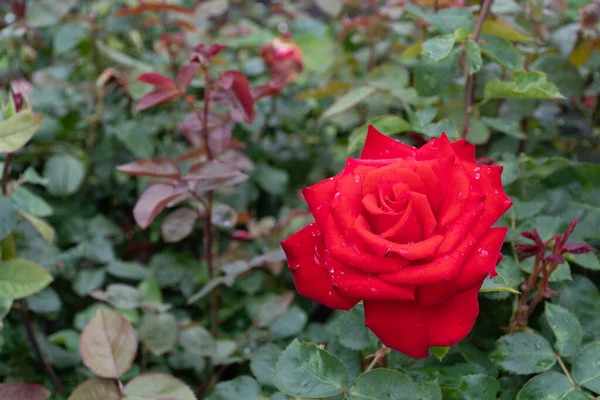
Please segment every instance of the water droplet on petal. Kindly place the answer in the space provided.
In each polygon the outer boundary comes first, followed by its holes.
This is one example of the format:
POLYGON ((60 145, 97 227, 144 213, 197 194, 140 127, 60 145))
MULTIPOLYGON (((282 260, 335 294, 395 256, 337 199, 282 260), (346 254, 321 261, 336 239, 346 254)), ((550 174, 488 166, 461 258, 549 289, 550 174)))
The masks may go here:
POLYGON ((480 173, 476 173, 475 175, 475 179, 478 180, 481 178, 481 174, 480 173))
POLYGON ((479 248, 481 249, 478 249, 478 255, 481 257, 486 257, 490 254, 489 253, 487 250, 483 249, 479 248))
POLYGON ((354 178, 354 181, 357 183, 361 182, 360 181, 360 175, 356 174, 354 178))
POLYGON ((354 251, 357 255, 361 255, 362 254, 358 247, 354 244, 351 245, 354 251))
POLYGON ((334 199, 336 199, 340 198, 341 194, 340 192, 336 192, 334 196, 334 199))

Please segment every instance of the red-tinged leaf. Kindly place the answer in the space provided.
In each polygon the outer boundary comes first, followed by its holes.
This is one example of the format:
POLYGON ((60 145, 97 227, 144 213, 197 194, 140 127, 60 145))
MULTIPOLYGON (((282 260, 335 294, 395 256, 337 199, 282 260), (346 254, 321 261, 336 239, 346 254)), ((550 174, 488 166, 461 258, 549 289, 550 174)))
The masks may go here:
POLYGON ((46 400, 51 396, 51 392, 43 386, 35 384, 17 383, 7 383, 3 384, 0 384, 0 399, 5 400, 46 400))
POLYGON ((254 168, 254 164, 252 160, 247 156, 243 153, 237 150, 231 149, 226 151, 222 154, 218 156, 218 159, 225 163, 233 165, 241 170, 251 170, 254 168))
POLYGON ((220 81, 221 87, 226 90, 231 90, 240 104, 245 114, 244 120, 249 123, 253 122, 255 117, 254 102, 250 89, 249 81, 245 75, 238 71, 231 70, 221 74, 220 81))
POLYGON ((69 400, 117 400, 121 399, 120 392, 114 380, 95 377, 87 380, 77 386, 68 399, 69 400))
POLYGON ((221 51, 227 47, 227 46, 219 44, 213 44, 209 46, 208 46, 204 44, 198 44, 194 49, 195 52, 199 53, 205 57, 205 58, 209 59, 216 55, 221 51))
POLYGON ((163 240, 167 243, 175 243, 181 241, 191 234, 198 216, 198 211, 189 207, 183 207, 171 212, 165 219, 162 224, 161 229, 163 240))
POLYGON ((176 87, 175 82, 170 78, 160 74, 156 73, 145 73, 138 76, 136 80, 140 82, 149 84, 158 88, 163 88, 167 89, 176 87))
POLYGON ((149 186, 138 200, 133 210, 133 214, 137 224, 143 229, 147 228, 155 218, 166 206, 170 202, 187 191, 187 187, 177 187, 163 183, 156 183, 155 185, 149 186))
POLYGON ((170 100, 174 98, 179 97, 184 94, 177 88, 169 88, 168 90, 158 89, 150 92, 144 95, 140 100, 136 108, 136 111, 140 111, 154 106, 170 100))
POLYGON ((262 98, 275 95, 281 93, 285 87, 286 81, 281 79, 277 79, 268 82, 264 84, 255 86, 251 88, 251 94, 254 100, 256 101, 262 98))
POLYGON ((200 65, 200 64, 195 62, 191 62, 181 68, 178 72, 175 82, 176 86, 183 92, 185 92, 192 81, 200 65))
POLYGON ((206 151, 204 147, 195 147, 179 155, 176 159, 176 161, 182 162, 196 159, 200 159, 202 156, 203 158, 206 153, 206 151))
POLYGON ((181 19, 173 19, 172 21, 174 25, 175 25, 183 30, 189 31, 190 32, 194 32, 197 30, 196 25, 188 21, 181 19))
POLYGON ((594 252, 596 252, 596 249, 585 243, 571 242, 563 245, 561 253, 582 254, 584 254, 594 252))
POLYGON ((188 180, 208 179, 215 178, 225 178, 234 176, 241 171, 233 165, 225 163, 218 160, 214 160, 200 164, 194 165, 189 168, 188 173, 183 179, 188 180))
POLYGON ((559 264, 561 264, 565 263, 565 260, 560 256, 553 253, 551 253, 545 257, 548 262, 559 264))
POLYGON ((130 163, 118 166, 116 170, 135 176, 141 176, 160 177, 172 179, 178 179, 180 176, 180 170, 178 165, 174 162, 168 159, 162 158, 155 158, 153 159, 147 159, 135 161, 130 163))
POLYGON ((154 12, 167 11, 185 14, 192 14, 193 10, 180 6, 174 4, 160 3, 140 1, 138 6, 134 7, 123 8, 114 15, 119 17, 126 16, 133 16, 141 14, 145 12, 154 12))

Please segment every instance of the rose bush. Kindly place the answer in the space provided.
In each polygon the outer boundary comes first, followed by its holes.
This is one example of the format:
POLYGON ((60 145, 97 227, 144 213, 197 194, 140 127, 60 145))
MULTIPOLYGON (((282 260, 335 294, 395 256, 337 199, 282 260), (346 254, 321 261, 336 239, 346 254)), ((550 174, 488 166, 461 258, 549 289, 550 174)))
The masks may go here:
POLYGON ((366 325, 388 346, 416 358, 426 357, 430 346, 453 346, 469 333, 478 315, 478 292, 484 279, 494 275, 507 229, 491 227, 512 204, 503 189, 501 180, 502 166, 477 165, 474 146, 463 139, 451 143, 445 134, 417 149, 387 137, 370 126, 360 159, 348 159, 344 170, 337 175, 304 189, 303 194, 316 221, 282 242, 298 293, 332 308, 348 310, 360 301, 364 303, 366 325))

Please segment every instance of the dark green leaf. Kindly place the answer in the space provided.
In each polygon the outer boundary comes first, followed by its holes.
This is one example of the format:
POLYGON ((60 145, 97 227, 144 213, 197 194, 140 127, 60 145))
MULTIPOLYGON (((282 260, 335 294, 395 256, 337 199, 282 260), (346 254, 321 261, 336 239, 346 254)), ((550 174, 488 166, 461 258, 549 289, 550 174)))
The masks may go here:
POLYGON ((260 384, 273 386, 273 378, 275 370, 275 366, 282 352, 281 347, 271 343, 261 347, 251 354, 250 359, 250 369, 260 384))
POLYGON ((553 83, 547 81, 546 74, 539 72, 514 71, 511 81, 502 81, 495 79, 487 83, 484 90, 484 100, 513 98, 532 99, 559 99, 564 97, 553 83))
POLYGON ((181 331, 179 339, 181 346, 187 351, 202 356, 209 357, 215 354, 216 348, 216 344, 215 340, 208 330, 201 326, 192 326, 181 331))
POLYGON ((422 45, 422 53, 430 58, 435 61, 440 61, 445 58, 449 55, 454 45, 455 41, 455 37, 454 33, 448 34, 441 35, 425 41, 422 45))
POLYGON ((242 375, 235 378, 235 379, 218 383, 213 392, 206 400, 237 400, 241 399, 254 400, 259 400, 262 398, 260 388, 257 382, 249 376, 242 375))
POLYGON ((581 386, 592 391, 597 394, 600 394, 600 342, 594 342, 582 348, 576 356, 573 362, 572 371, 572 378, 581 386))
POLYGON ((137 330, 139 339, 144 342, 150 351, 155 355, 159 356, 172 350, 177 342, 179 333, 177 321, 174 315, 167 313, 158 313, 146 312, 140 320, 137 330))
POLYGON ((17 218, 18 214, 15 205, 11 199, 3 196, 0 200, 0 240, 5 238, 12 233, 16 226, 17 218))
POLYGON ((580 323, 575 316, 563 307, 547 302, 545 304, 545 317, 556 338, 555 348, 561 356, 568 357, 573 356, 581 344, 582 336, 582 328, 580 323))
POLYGON ((364 308, 362 304, 358 304, 350 310, 342 314, 327 327, 328 331, 335 335, 343 346, 356 350, 362 350, 374 342, 376 338, 374 334, 364 325, 364 308))
POLYGON ((472 40, 468 39, 465 43, 465 47, 467 59, 467 66, 469 74, 475 73, 479 71, 483 64, 483 62, 481 54, 481 50, 478 44, 472 40))
POLYGON ((336 396, 348 385, 348 371, 341 361, 324 350, 311 343, 300 343, 295 339, 283 352, 276 365, 273 383, 281 392, 296 397, 321 398, 336 396))
POLYGON ((77 191, 85 176, 85 166, 80 160, 68 154, 55 154, 46 161, 44 169, 44 176, 48 181, 47 189, 52 194, 58 196, 66 196, 72 194, 77 191))
POLYGON ((557 400, 566 399, 565 395, 575 390, 569 380, 564 374, 553 371, 549 371, 538 375, 529 380, 518 393, 517 400, 557 400))
POLYGON ((349 390, 346 398, 349 400, 386 400, 390 399, 399 400, 430 400, 428 394, 415 382, 407 376, 397 371, 386 369, 376 369, 365 373, 360 376, 349 390))
POLYGON ((519 53, 509 41, 499 36, 488 34, 483 34, 481 37, 481 52, 490 59, 507 68, 512 69, 521 69, 523 66, 524 57, 519 53))
POLYGON ((545 338, 538 334, 526 332, 518 332, 512 335, 506 335, 497 340, 495 349, 490 355, 490 359, 497 365, 506 371, 518 374, 529 374, 541 372, 548 370, 555 364, 556 360, 551 346, 545 338))
POLYGON ((492 377, 481 374, 466 375, 462 378, 460 386, 457 388, 443 388, 444 399, 453 400, 496 400, 500 385, 498 381, 492 377))
POLYGON ((583 336, 584 340, 592 340, 596 338, 600 328, 600 294, 594 283, 584 276, 574 275, 572 281, 562 283, 558 288, 559 293, 552 298, 552 302, 561 306, 568 310, 577 317, 581 324, 583 329, 583 336))

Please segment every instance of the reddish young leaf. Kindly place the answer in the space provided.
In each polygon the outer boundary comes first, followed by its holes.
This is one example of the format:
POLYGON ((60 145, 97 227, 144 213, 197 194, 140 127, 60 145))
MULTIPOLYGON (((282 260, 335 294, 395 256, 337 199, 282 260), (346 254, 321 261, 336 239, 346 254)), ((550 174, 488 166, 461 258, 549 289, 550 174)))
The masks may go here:
POLYGON ((227 47, 227 46, 219 44, 213 44, 209 46, 208 46, 204 44, 198 44, 194 49, 195 52, 199 53, 208 59, 212 58, 214 56, 227 47))
POLYGON ((180 170, 178 165, 174 162, 168 159, 162 158, 155 158, 153 159, 147 159, 135 161, 130 163, 118 166, 116 170, 135 176, 143 176, 160 177, 172 179, 178 179, 180 176, 180 170))
POLYGON ((281 93, 285 87, 286 81, 281 79, 277 79, 268 82, 264 84, 258 85, 251 88, 251 94, 254 100, 256 101, 264 97, 266 97, 281 93))
POLYGON ((585 243, 571 242, 563 245, 561 253, 582 254, 590 253, 592 252, 596 252, 596 249, 585 243))
POLYGON ((140 111, 170 100, 174 98, 179 97, 183 94, 179 89, 175 88, 170 88, 166 90, 158 89, 150 92, 144 95, 140 100, 136 107, 136 111, 140 111))
POLYGON ((187 186, 175 186, 164 183, 156 183, 156 184, 149 186, 138 200, 133 210, 134 219, 139 226, 143 229, 147 228, 155 218, 164 208, 170 202, 187 191, 187 186))
POLYGON ((191 234, 198 216, 198 211, 189 207, 183 207, 171 212, 164 220, 161 227, 161 231, 163 239, 166 243, 175 243, 181 241, 191 234))
POLYGON ((181 68, 178 72, 175 82, 175 84, 180 91, 185 92, 192 81, 200 65, 196 62, 191 62, 181 68))
POLYGON ((235 166, 214 160, 203 164, 192 167, 183 179, 188 181, 193 185, 195 193, 199 195, 204 192, 221 188, 233 186, 248 179, 248 175, 241 172, 235 166))
POLYGON ((148 2, 144 1, 140 1, 138 6, 134 7, 123 8, 116 13, 115 12, 115 16, 133 16, 141 14, 145 12, 150 12, 169 11, 179 13, 188 14, 192 14, 193 10, 188 9, 184 7, 173 4, 161 3, 148 2))
POLYGON ((249 123, 253 122, 255 117, 254 102, 250 89, 249 81, 245 75, 238 71, 230 70, 220 75, 220 83, 222 88, 226 90, 231 90, 237 100, 243 109, 245 115, 244 120, 249 123))
POLYGON ((194 32, 197 30, 196 25, 188 21, 181 19, 173 19, 172 21, 174 25, 175 25, 183 30, 189 31, 190 32, 194 32))
POLYGON ((51 396, 51 392, 43 386, 35 384, 17 383, 7 383, 3 384, 0 384, 0 399, 5 400, 46 400, 51 396))
POLYGON ((163 75, 156 73, 143 73, 135 79, 140 82, 149 84, 158 88, 175 88, 176 86, 172 79, 163 75))

